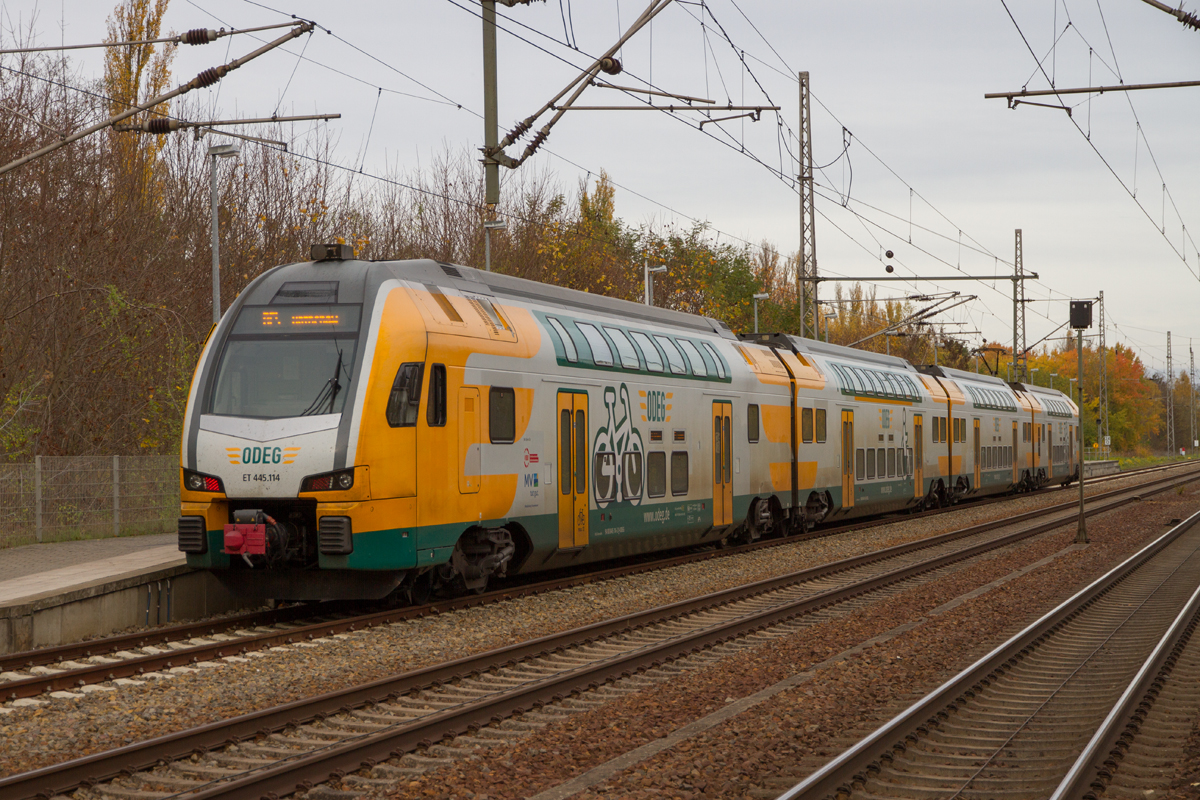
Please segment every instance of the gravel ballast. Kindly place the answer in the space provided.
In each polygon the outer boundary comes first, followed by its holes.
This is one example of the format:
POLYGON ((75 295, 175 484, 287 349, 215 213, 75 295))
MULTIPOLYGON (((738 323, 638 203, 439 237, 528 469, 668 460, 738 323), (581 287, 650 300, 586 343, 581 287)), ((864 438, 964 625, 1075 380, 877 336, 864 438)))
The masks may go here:
MULTIPOLYGON (((889 525, 408 622, 343 636, 322 644, 280 648, 259 658, 222 662, 220 668, 205 668, 33 707, 17 708, 0 718, 0 774, 11 774, 223 718, 733 586, 1062 501, 1060 493, 889 525)), ((881 703, 919 688, 920 682, 955 671, 958 660, 988 649, 996 635, 1036 615, 1031 605, 1069 592, 1081 574, 1097 574, 1184 510, 1196 497, 1158 494, 1129 511, 1112 512, 1094 523, 1094 544, 936 618, 930 625, 944 626, 978 604, 1015 594, 1010 609, 975 611, 980 620, 960 622, 939 634, 948 643, 943 657, 933 657, 912 643, 913 654, 896 659, 867 651, 856 669, 825 667, 809 682, 663 753, 623 775, 582 795, 627 796, 631 791, 699 796, 734 796, 767 779, 756 766, 763 757, 777 767, 788 758, 829 748, 832 734, 869 721, 881 703), (719 756, 713 742, 738 739, 751 750, 719 756), (1118 518, 1130 521, 1120 532, 1111 529, 1118 518), (709 762, 709 755, 726 758, 725 766, 709 762), (759 734, 746 720, 759 717, 759 734), (807 701, 787 706, 791 694, 807 701)), ((600 764, 635 745, 653 740, 736 699, 758 691, 986 582, 1063 549, 1064 537, 1058 535, 963 570, 950 580, 904 593, 844 619, 729 659, 718 669, 705 670, 571 717, 558 731, 547 729, 520 743, 492 748, 484 763, 467 762, 398 786, 396 796, 522 797, 600 764)), ((920 638, 928 625, 895 638, 884 649, 889 653, 909 636, 920 638)))

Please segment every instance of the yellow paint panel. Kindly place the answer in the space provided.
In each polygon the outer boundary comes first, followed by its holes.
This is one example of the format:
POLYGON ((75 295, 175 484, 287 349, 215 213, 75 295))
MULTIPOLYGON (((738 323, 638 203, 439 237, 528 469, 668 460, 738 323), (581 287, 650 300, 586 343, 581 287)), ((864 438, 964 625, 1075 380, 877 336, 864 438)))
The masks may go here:
POLYGON ((816 484, 816 475, 818 466, 818 462, 814 461, 802 461, 797 464, 798 470, 798 486, 801 490, 814 488, 816 484))
POLYGON ((771 482, 773 490, 779 492, 790 491, 791 485, 791 464, 787 462, 780 463, 776 462, 769 463, 771 482))
POLYGON ((798 358, 795 354, 788 352, 781 352, 779 355, 795 377, 798 388, 814 390, 821 390, 825 388, 826 378, 814 368, 798 358))
POLYGON ((760 409, 760 415, 763 433, 769 442, 778 443, 789 443, 791 435, 791 425, 790 410, 788 406, 761 404, 760 409))
POLYGON ((939 456, 938 460, 939 476, 947 476, 952 474, 957 475, 961 473, 962 467, 962 455, 953 455, 953 462, 952 471, 948 469, 950 462, 950 458, 946 456, 939 456))
MULTIPOLYGON (((220 530, 229 521, 228 503, 223 500, 218 501, 190 502, 186 500, 181 502, 181 516, 204 516, 207 530, 220 530)), ((189 493, 197 496, 203 493, 189 493)))
POLYGON ((735 345, 746 360, 760 382, 767 385, 788 386, 790 381, 787 371, 769 348, 745 343, 735 345))
POLYGON ((357 463, 374 465, 371 477, 377 497, 411 497, 417 493, 416 427, 391 428, 386 421, 386 410, 395 376, 402 363, 426 361, 426 333, 416 303, 408 292, 396 289, 387 293, 380 316, 380 330, 369 375, 356 457, 357 463))
POLYGON ((372 500, 361 502, 331 503, 319 503, 317 509, 317 517, 330 516, 347 516, 351 518, 351 529, 354 535, 380 530, 411 528, 416 526, 416 498, 408 497, 382 500, 372 500))

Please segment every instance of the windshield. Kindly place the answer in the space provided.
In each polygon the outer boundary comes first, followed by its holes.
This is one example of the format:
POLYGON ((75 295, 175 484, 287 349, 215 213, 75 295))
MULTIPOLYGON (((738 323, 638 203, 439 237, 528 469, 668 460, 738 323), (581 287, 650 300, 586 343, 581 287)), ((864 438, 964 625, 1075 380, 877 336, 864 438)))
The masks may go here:
MULTIPOLYGON (((270 419, 340 413, 350 393, 350 382, 357 352, 357 336, 358 307, 334 307, 323 308, 341 313, 341 323, 329 326, 350 335, 324 335, 297 331, 315 315, 311 312, 289 325, 290 320, 267 321, 267 332, 263 330, 264 315, 269 313, 260 308, 244 308, 224 349, 216 375, 208 414, 270 419)), ((291 317, 291 309, 280 316, 291 317)))

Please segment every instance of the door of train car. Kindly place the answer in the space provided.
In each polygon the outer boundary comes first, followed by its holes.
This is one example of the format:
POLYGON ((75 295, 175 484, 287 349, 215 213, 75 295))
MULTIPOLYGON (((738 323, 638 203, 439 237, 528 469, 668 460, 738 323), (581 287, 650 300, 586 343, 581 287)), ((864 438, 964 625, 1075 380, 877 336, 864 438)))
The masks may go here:
POLYGON ((459 473, 459 493, 470 494, 479 493, 481 481, 481 467, 480 392, 477 387, 461 387, 458 391, 459 451, 461 467, 459 473))
POLYGON ((854 507, 854 457, 855 453, 854 440, 854 425, 853 420, 854 412, 850 410, 843 410, 841 414, 842 442, 842 507, 847 510, 854 507))
POLYGON ((1015 419, 1012 423, 1012 456, 1011 461, 1012 483, 1015 484, 1019 481, 1019 474, 1020 466, 1017 454, 1020 452, 1019 447, 1018 432, 1019 422, 1015 419))
POLYGON ((974 442, 974 485, 977 490, 981 485, 981 430, 979 418, 973 418, 974 442))
POLYGON ((589 535, 588 514, 588 396, 582 391, 560 391, 557 396, 558 420, 558 462, 559 466, 558 527, 560 549, 580 548, 588 544, 589 535))
POLYGON ((724 526, 732 524, 733 504, 732 481, 731 429, 732 403, 718 401, 713 403, 712 411, 713 429, 713 526, 724 526))
POLYGON ((914 421, 914 497, 922 498, 925 492, 923 476, 924 456, 923 423, 923 414, 914 414, 914 421))

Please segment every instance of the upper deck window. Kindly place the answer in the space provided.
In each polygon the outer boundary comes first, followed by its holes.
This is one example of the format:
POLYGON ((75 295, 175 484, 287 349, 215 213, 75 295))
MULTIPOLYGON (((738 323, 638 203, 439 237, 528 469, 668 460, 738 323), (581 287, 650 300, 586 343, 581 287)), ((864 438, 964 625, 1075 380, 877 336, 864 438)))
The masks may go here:
POLYGON ((614 361, 611 349, 601 333, 594 325, 582 322, 575 322, 576 326, 584 336, 592 352, 593 362, 598 365, 605 366, 613 366, 614 361))

